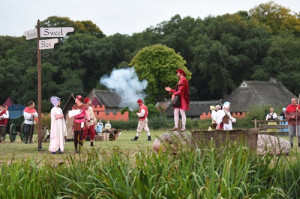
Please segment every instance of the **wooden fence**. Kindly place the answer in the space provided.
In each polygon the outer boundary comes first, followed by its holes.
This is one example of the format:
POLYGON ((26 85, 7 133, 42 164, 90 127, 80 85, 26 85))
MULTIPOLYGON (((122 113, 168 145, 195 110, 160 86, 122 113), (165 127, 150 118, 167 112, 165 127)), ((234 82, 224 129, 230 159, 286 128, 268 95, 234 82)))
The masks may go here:
POLYGON ((287 120, 258 120, 256 119, 251 121, 254 123, 254 128, 258 128, 260 134, 278 135, 288 135, 288 127, 287 120))

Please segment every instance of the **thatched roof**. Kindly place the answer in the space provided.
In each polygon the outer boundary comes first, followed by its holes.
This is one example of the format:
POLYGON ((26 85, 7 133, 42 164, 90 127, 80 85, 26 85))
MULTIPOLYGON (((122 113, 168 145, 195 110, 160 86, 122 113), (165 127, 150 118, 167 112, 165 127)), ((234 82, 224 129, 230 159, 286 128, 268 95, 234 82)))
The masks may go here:
POLYGON ((112 91, 106 90, 102 90, 94 89, 89 93, 88 97, 92 100, 94 100, 95 97, 101 106, 102 105, 103 105, 108 108, 123 108, 121 107, 120 106, 121 98, 115 93, 112 91))
POLYGON ((271 106, 285 105, 285 106, 289 104, 292 97, 297 97, 292 93, 284 86, 283 86, 281 82, 277 82, 275 79, 271 78, 270 81, 243 81, 238 88, 233 91, 230 95, 223 100, 223 102, 228 101, 232 104, 230 110, 232 112, 244 112, 249 111, 250 107, 258 105, 273 105, 271 106))
MULTIPOLYGON (((213 100, 211 101, 191 101, 189 105, 189 109, 186 113, 186 116, 189 117, 199 118, 200 115, 202 115, 202 113, 206 113, 210 112, 210 106, 212 105, 214 106, 218 104, 219 102, 219 100, 213 100)), ((174 116, 174 110, 170 105, 166 110, 165 114, 167 115, 165 116, 174 116)))

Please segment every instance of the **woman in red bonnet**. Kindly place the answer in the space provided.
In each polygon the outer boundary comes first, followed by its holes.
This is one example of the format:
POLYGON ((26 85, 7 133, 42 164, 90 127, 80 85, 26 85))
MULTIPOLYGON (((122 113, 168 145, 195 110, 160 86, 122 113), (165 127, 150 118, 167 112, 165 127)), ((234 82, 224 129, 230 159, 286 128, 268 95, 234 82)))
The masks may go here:
POLYGON ((178 129, 179 116, 179 112, 180 112, 182 120, 182 127, 179 131, 184 132, 186 127, 186 118, 185 111, 189 110, 189 104, 190 100, 189 95, 189 83, 187 79, 186 78, 186 73, 180 68, 174 72, 176 73, 179 80, 179 81, 176 87, 176 89, 172 89, 169 87, 165 87, 165 90, 171 93, 172 93, 172 100, 174 99, 176 95, 179 95, 180 96, 180 100, 181 102, 180 107, 174 107, 174 121, 175 125, 172 131, 176 131, 180 129, 178 129))

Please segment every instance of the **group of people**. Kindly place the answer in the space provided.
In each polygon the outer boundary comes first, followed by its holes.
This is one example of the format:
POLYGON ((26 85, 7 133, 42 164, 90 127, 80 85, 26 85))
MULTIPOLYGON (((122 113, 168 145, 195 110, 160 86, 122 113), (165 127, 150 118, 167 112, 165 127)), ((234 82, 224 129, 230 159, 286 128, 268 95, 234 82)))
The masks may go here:
POLYGON ((212 122, 211 127, 210 125, 209 130, 215 129, 226 130, 232 130, 233 128, 232 123, 233 123, 237 122, 235 118, 231 116, 230 109, 230 102, 225 102, 222 106, 218 104, 219 105, 214 106, 210 106, 212 122))
MULTIPOLYGON (((298 147, 300 147, 300 106, 297 102, 297 98, 292 98, 291 100, 291 104, 288 105, 287 108, 283 108, 279 118, 281 120, 287 120, 289 136, 289 140, 292 148, 293 146, 293 137, 296 135, 298 138, 298 147)), ((229 102, 225 102, 222 109, 220 105, 212 106, 210 107, 212 120, 212 124, 209 130, 214 129, 233 130, 232 123, 236 122, 236 119, 231 116, 230 111, 230 104, 229 102)), ((269 121, 268 124, 272 124, 271 122, 278 119, 278 115, 275 113, 273 108, 270 108, 270 113, 267 114, 265 120, 269 121)), ((283 121, 279 124, 286 125, 286 121, 283 121)))
MULTIPOLYGON (((281 121, 280 123, 281 125, 285 125, 288 124, 289 140, 292 148, 293 146, 293 137, 296 135, 298 138, 298 147, 300 147, 300 120, 300 105, 298 104, 297 103, 297 98, 292 98, 291 100, 291 104, 288 105, 287 108, 282 108, 282 112, 278 118, 278 115, 274 112, 274 108, 270 108, 270 114, 269 112, 266 116, 266 120, 270 122, 267 123, 271 125, 275 125, 277 124, 276 122, 272 123, 272 121, 279 119, 281 121), (287 122, 283 121, 286 120, 287 120, 287 122)), ((285 129, 280 129, 281 131, 285 131, 285 129)))
MULTIPOLYGON (((74 134, 74 142, 75 152, 78 153, 83 145, 83 142, 89 134, 90 138, 90 145, 94 147, 95 131, 95 125, 97 122, 92 106, 91 100, 88 97, 84 98, 79 94, 75 99, 75 103, 71 109, 76 112, 73 116, 74 120, 72 127, 74 134)), ((54 154, 58 152, 59 153, 64 153, 64 146, 65 138, 67 135, 67 131, 66 124, 63 113, 60 107, 61 99, 58 97, 54 96, 50 99, 53 106, 51 110, 51 125, 50 138, 49 151, 54 154)))
MULTIPOLYGON (((175 106, 173 106, 174 110, 174 126, 171 131, 179 131, 184 132, 186 129, 186 118, 185 111, 189 110, 189 100, 190 102, 189 93, 189 84, 187 79, 186 78, 187 74, 185 73, 183 69, 180 68, 174 72, 177 76, 179 80, 177 84, 175 89, 171 89, 170 87, 165 87, 165 90, 169 92, 170 95, 172 95, 171 100, 174 101, 175 97, 178 96, 180 103, 175 106), (179 123, 179 113, 180 113, 182 121, 181 126, 181 128, 179 128, 180 124, 179 123)), ((139 119, 136 136, 132 139, 130 140, 135 141, 139 140, 139 135, 144 129, 146 132, 148 137, 147 141, 151 141, 151 136, 150 131, 148 125, 148 111, 147 107, 140 98, 139 100, 138 98, 137 103, 139 106, 139 111, 140 112, 136 113, 139 119)))

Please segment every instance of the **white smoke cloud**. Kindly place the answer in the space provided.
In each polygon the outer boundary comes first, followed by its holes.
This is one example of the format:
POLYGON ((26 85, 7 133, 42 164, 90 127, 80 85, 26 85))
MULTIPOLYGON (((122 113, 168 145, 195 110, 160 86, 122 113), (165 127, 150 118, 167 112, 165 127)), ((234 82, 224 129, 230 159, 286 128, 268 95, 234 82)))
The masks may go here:
POLYGON ((110 90, 114 91, 119 97, 120 95, 121 101, 120 106, 123 107, 129 107, 130 110, 134 110, 138 107, 137 103, 137 99, 141 99, 144 100, 146 96, 145 92, 143 91, 146 89, 147 85, 147 80, 139 81, 138 77, 133 67, 130 68, 114 69, 111 74, 110 76, 106 75, 105 75, 100 79, 100 83, 105 86, 110 90))

